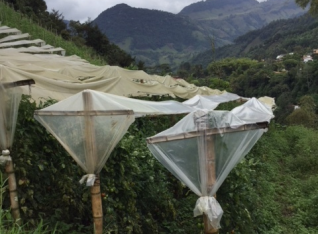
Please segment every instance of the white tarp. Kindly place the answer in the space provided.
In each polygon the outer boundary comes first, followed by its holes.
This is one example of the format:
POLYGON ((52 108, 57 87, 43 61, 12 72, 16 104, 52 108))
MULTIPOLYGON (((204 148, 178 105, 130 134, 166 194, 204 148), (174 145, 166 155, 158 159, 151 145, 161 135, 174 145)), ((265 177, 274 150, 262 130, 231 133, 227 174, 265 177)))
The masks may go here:
MULTIPOLYGON (((196 95, 209 95, 222 93, 222 91, 209 89, 205 87, 199 87, 183 82, 183 85, 178 85, 181 79, 175 79, 171 77, 164 77, 163 80, 171 79, 171 82, 164 81, 162 82, 158 76, 154 78, 143 71, 129 70, 115 66, 97 66, 90 64, 86 61, 75 56, 43 55, 34 55, 18 53, 17 49, 10 48, 8 49, 0 50, 0 64, 2 64, 0 76, 0 80, 9 76, 16 80, 27 79, 34 79, 35 84, 32 89, 32 97, 36 100, 43 98, 50 98, 60 100, 86 89, 91 89, 99 91, 127 97, 136 96, 168 95, 172 97, 180 97, 186 99, 190 98, 196 95), (174 85, 165 85, 165 83, 174 83, 174 85)), ((28 88, 24 87, 25 93, 28 94, 28 88)))
POLYGON ((45 45, 45 42, 43 40, 39 39, 34 39, 36 40, 21 40, 17 41, 9 42, 0 43, 0 48, 13 47, 13 46, 26 45, 32 44, 45 45))
POLYGON ((30 34, 26 33, 18 35, 10 35, 0 39, 0 43, 6 42, 8 41, 12 41, 24 38, 30 37, 30 34))
POLYGON ((0 29, 0 34, 21 34, 21 31, 15 28, 2 28, 4 29, 0 29))
POLYGON ((241 99, 241 97, 235 94, 225 92, 219 95, 215 95, 207 96, 197 95, 192 98, 188 100, 183 102, 183 104, 200 109, 215 109, 220 103, 224 103, 227 102, 241 99))

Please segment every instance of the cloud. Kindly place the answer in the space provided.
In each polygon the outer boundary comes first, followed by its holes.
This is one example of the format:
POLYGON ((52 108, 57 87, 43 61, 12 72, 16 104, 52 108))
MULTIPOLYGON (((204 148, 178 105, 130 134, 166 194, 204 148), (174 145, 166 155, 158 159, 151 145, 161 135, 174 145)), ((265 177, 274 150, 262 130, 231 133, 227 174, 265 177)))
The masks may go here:
POLYGON ((131 7, 140 8, 153 9, 160 10, 173 13, 178 13, 186 6, 190 5, 191 3, 198 2, 198 0, 150 0, 146 1, 142 0, 124 0, 120 1, 116 0, 45 0, 47 5, 48 11, 56 10, 63 15, 66 20, 78 20, 84 22, 89 18, 93 20, 101 13, 105 10, 114 6, 121 3, 125 3, 131 7))

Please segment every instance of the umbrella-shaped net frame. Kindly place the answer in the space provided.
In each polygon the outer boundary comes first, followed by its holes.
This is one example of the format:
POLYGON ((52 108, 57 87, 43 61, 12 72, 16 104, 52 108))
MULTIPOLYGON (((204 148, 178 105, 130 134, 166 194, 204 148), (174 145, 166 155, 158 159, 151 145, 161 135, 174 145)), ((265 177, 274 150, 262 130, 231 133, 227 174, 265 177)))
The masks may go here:
POLYGON ((130 125, 134 120, 134 115, 132 110, 101 110, 98 104, 98 100, 94 100, 91 91, 83 91, 81 102, 68 102, 67 106, 63 106, 63 102, 58 103, 43 110, 36 111, 34 116, 60 143, 73 158, 77 163, 87 174, 81 179, 82 183, 85 179, 87 185, 91 186, 92 210, 94 222, 94 229, 95 234, 102 234, 103 226, 103 217, 102 204, 100 190, 100 184, 99 173, 102 169, 111 153, 114 148, 126 132, 130 125), (67 109, 76 109, 70 111, 67 109))
MULTIPOLYGON (((219 223, 223 212, 217 201, 213 197, 231 170, 247 153, 262 135, 264 131, 268 126, 268 122, 250 123, 245 124, 237 119, 231 113, 225 112, 194 112, 191 117, 193 121, 192 131, 179 132, 173 135, 173 130, 168 130, 167 134, 159 134, 153 137, 147 139, 148 147, 152 153, 158 160, 162 164, 181 181, 187 185, 190 189, 200 197, 193 214, 197 215, 204 213, 205 233, 215 233, 219 227, 219 223), (230 119, 233 124, 222 122, 225 119, 230 119)), ((185 126, 189 127, 189 122, 184 121, 186 124, 179 129, 185 126)))
POLYGON ((8 177, 8 186, 10 195, 11 210, 13 218, 18 224, 21 224, 19 207, 16 181, 12 159, 10 155, 10 150, 12 146, 15 132, 19 106, 22 94, 22 90, 19 86, 29 85, 29 86, 35 83, 33 79, 11 82, 7 79, 0 81, 0 148, 2 151, 2 155, 0 155, 0 163, 5 165, 5 170, 8 177))

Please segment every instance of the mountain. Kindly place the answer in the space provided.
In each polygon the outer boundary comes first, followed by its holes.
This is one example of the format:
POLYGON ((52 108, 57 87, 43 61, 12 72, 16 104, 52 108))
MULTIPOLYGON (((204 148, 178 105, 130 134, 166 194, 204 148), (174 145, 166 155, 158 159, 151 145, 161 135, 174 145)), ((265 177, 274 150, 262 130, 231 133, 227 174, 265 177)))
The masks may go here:
POLYGON ((275 60, 278 55, 296 52, 300 54, 311 54, 313 49, 318 49, 318 44, 317 40, 318 34, 318 19, 307 14, 291 19, 287 19, 274 21, 260 29, 251 31, 235 39, 233 44, 224 46, 216 49, 215 51, 209 50, 201 53, 189 60, 190 64, 200 64, 205 67, 214 60, 219 60, 223 58, 234 57, 247 57, 258 60, 267 59, 275 60))
POLYGON ((157 63, 174 63, 178 60, 182 61, 195 52, 204 50, 209 48, 208 40, 202 28, 198 27, 194 22, 187 17, 157 10, 152 10, 137 8, 133 8, 125 4, 119 4, 101 13, 94 21, 98 26, 102 32, 106 34, 110 41, 118 45, 133 56, 149 65, 153 65, 157 63))
POLYGON ((306 12, 298 6, 297 7, 293 0, 270 0, 260 3, 255 0, 207 0, 192 4, 186 7, 178 14, 174 14, 162 11, 137 8, 133 8, 125 4, 119 4, 102 12, 93 22, 97 24, 101 31, 106 34, 109 39, 137 59, 144 61, 147 66, 153 66, 159 64, 168 64, 173 67, 203 51, 209 49, 214 46, 217 47, 232 43, 235 38, 246 33, 246 32, 260 28, 274 20, 290 18, 298 16, 306 12))
POLYGON ((206 32, 219 39, 217 46, 221 46, 225 44, 230 44, 237 37, 246 33, 246 32, 260 28, 275 20, 293 18, 304 14, 308 9, 302 10, 295 2, 295 0, 269 0, 260 3, 254 0, 208 0, 192 4, 184 8, 179 14, 189 17, 206 30, 206 32))

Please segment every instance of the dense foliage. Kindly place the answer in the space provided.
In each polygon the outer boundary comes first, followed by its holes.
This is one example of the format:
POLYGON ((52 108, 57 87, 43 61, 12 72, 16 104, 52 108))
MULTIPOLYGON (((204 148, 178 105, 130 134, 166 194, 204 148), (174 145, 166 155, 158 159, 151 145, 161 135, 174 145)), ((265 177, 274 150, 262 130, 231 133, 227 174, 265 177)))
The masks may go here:
MULTIPOLYGON (((318 132, 301 126, 283 127, 273 122, 270 127, 269 132, 265 134, 244 160, 232 171, 218 192, 217 197, 225 213, 222 219, 220 233, 276 233, 314 233, 318 226, 315 208, 317 201, 317 189, 315 185, 318 181, 316 173, 318 161, 314 153, 317 149, 318 132)), ((156 117, 139 119, 131 126, 128 132, 113 152, 101 173, 105 233, 113 234, 118 233, 202 233, 202 217, 192 218, 192 212, 197 196, 179 182, 155 160, 146 147, 145 138, 174 124, 180 117, 156 117)), ((43 103, 37 107, 35 103, 24 97, 20 106, 18 122, 14 145, 11 152, 14 161, 18 185, 19 199, 24 222, 28 222, 27 230, 32 230, 42 219, 48 230, 55 230, 54 233, 91 233, 91 206, 89 189, 78 182, 84 173, 51 135, 32 118, 35 109, 44 107, 43 103)), ((9 209, 8 191, 4 190, 4 199, 1 213, 9 209)), ((3 220, 9 219, 6 215, 3 220)), ((50 105, 51 101, 44 104, 50 105)))

